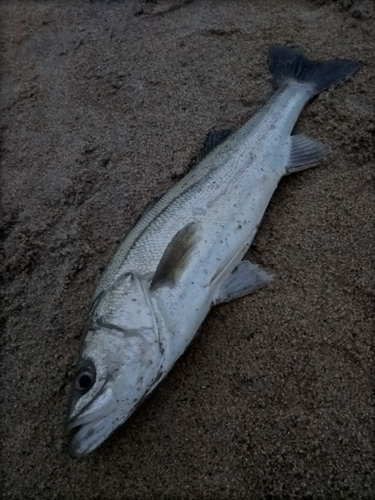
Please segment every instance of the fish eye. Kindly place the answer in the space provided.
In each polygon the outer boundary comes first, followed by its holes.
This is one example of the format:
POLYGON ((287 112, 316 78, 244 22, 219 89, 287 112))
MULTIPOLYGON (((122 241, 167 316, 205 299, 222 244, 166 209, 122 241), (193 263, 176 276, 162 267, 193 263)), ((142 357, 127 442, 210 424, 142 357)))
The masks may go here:
POLYGON ((93 385, 95 381, 95 377, 91 367, 83 367, 77 374, 75 378, 75 388, 80 391, 88 391, 93 385))

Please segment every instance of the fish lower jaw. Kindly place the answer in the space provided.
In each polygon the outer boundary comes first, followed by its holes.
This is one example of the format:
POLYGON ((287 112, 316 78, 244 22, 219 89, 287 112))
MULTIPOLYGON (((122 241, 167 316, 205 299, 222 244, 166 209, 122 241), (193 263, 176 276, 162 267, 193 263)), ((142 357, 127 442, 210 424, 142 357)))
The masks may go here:
POLYGON ((69 445, 69 454, 73 457, 77 457, 89 454, 91 452, 107 439, 108 437, 115 429, 105 417, 98 417, 98 418, 86 423, 80 424, 71 427, 72 430, 77 429, 69 445))
POLYGON ((76 431, 69 445, 69 454, 74 457, 86 456, 97 448, 117 429, 126 421, 136 408, 135 404, 124 407, 114 405, 109 413, 93 416, 92 420, 79 419, 75 422, 68 423, 66 427, 68 431, 76 431))

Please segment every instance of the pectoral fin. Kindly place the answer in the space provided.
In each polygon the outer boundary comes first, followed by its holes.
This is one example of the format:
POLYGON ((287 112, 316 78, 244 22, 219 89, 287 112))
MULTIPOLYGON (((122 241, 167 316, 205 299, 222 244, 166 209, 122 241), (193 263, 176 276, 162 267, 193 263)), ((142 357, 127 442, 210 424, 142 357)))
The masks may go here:
POLYGON ((326 144, 302 134, 291 136, 291 145, 290 154, 286 171, 287 174, 307 169, 320 163, 330 152, 330 147, 326 144))
POLYGON ((179 230, 168 245, 161 259, 153 277, 151 285, 151 289, 155 289, 166 284, 174 284, 182 273, 198 241, 198 228, 196 223, 192 222, 179 230))
POLYGON ((214 303, 217 304, 230 301, 231 300, 242 297, 252 292, 266 284, 272 280, 273 276, 256 264, 254 264, 246 260, 241 262, 226 279, 219 289, 218 295, 214 303))

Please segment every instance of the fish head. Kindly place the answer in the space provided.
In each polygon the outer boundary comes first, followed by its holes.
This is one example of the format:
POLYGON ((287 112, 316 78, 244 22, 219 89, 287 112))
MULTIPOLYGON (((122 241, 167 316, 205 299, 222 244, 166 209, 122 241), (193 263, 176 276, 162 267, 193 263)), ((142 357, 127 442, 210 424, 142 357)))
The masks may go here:
POLYGON ((76 456, 88 454, 96 448, 120 425, 126 420, 161 377, 164 349, 159 336, 158 326, 149 293, 149 284, 132 273, 126 273, 115 281, 109 289, 98 294, 92 305, 86 332, 70 394, 66 425, 66 430, 78 429, 70 444, 70 454, 76 456))

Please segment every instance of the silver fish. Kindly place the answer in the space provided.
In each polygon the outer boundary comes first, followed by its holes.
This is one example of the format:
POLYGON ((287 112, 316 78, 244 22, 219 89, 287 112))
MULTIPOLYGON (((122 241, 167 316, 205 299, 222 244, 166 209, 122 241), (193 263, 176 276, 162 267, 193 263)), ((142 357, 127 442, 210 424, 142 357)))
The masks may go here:
POLYGON ((270 48, 268 61, 278 89, 265 106, 237 131, 227 137, 227 133, 210 134, 199 163, 190 173, 145 211, 128 234, 102 276, 93 297, 82 347, 71 392, 66 425, 67 431, 79 427, 70 444, 70 453, 75 456, 87 454, 94 450, 119 426, 125 422, 133 411, 162 380, 185 350, 213 305, 244 296, 271 280, 271 274, 243 258, 254 237, 269 202, 281 178, 285 175, 314 166, 326 157, 330 147, 302 134, 291 136, 292 130, 304 106, 314 96, 357 71, 358 64, 345 58, 313 63, 296 49, 275 45, 270 48))

